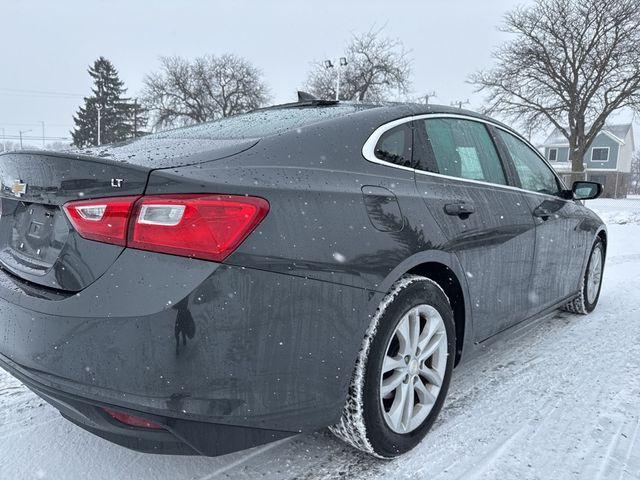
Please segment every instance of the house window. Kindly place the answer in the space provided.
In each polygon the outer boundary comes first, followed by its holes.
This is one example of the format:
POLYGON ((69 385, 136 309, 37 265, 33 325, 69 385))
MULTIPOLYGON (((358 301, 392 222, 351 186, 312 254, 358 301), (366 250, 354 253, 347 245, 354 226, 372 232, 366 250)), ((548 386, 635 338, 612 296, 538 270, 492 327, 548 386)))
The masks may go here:
POLYGON ((552 148, 548 150, 548 160, 552 162, 558 161, 557 160, 558 148, 552 148))
POLYGON ((603 148, 593 148, 592 150, 591 161, 594 162, 607 162, 609 159, 609 149, 610 148, 607 147, 603 148))

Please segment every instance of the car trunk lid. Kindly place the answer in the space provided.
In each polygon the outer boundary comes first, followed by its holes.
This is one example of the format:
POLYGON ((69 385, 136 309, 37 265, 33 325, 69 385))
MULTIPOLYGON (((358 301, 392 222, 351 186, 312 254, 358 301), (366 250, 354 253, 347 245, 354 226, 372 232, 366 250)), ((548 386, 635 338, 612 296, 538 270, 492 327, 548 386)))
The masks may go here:
POLYGON ((0 199, 1 203, 0 228, 0 266, 14 275, 24 279, 47 287, 71 291, 81 290, 105 272, 121 252, 122 247, 84 240, 74 231, 61 206, 72 200, 129 195, 142 195, 150 169, 133 165, 119 164, 105 159, 41 152, 20 152, 0 155, 0 199))
POLYGON ((219 140, 185 139, 142 139, 120 144, 68 152, 20 151, 0 155, 0 267, 20 278, 47 287, 74 292, 82 290, 104 273, 120 254, 125 247, 88 240, 80 236, 67 217, 62 206, 71 201, 110 197, 143 196, 149 174, 153 169, 172 168, 221 159, 249 149, 257 143, 257 139, 219 140))

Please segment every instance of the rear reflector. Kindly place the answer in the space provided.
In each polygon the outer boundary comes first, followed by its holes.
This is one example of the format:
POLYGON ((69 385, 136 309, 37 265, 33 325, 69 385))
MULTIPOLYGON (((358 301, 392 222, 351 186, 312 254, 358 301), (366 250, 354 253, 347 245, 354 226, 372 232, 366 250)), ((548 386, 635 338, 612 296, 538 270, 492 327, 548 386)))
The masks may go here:
POLYGON ((110 416, 118 421, 127 425, 140 428, 157 429, 163 429, 164 427, 157 423, 147 419, 122 412, 103 407, 102 409, 110 416))
POLYGON ((77 232, 84 238, 144 250, 217 261, 221 261, 234 251, 265 217, 269 209, 269 203, 261 198, 245 196, 176 194, 138 197, 117 197, 66 203, 64 209, 77 232))

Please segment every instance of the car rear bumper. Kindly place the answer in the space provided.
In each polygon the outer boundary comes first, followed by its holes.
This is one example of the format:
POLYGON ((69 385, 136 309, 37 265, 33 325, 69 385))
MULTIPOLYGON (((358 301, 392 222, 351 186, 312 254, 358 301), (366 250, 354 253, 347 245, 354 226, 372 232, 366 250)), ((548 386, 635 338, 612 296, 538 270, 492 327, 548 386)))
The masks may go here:
POLYGON ((87 289, 64 298, 19 288, 19 281, 0 270, 0 365, 13 373, 75 423, 112 441, 140 450, 179 453, 186 447, 188 453, 220 454, 333 424, 340 416, 358 350, 368 324, 367 305, 374 300, 366 290, 288 275, 127 249, 110 270, 87 289), (156 432, 124 427, 103 414, 99 406, 134 412, 166 426, 166 431, 156 432), (197 433, 199 439, 186 441, 189 436, 197 433), (217 438, 225 439, 219 447, 217 438))
POLYGON ((172 418, 140 412, 89 399, 52 387, 46 377, 41 377, 37 372, 27 371, 0 354, 0 366, 22 382, 33 392, 59 410, 63 417, 95 435, 122 446, 141 452, 161 454, 217 456, 278 440, 294 435, 294 432, 290 432, 226 425, 172 418), (111 417, 102 408, 116 408, 120 411, 145 418, 161 425, 163 429, 149 429, 129 426, 111 417))

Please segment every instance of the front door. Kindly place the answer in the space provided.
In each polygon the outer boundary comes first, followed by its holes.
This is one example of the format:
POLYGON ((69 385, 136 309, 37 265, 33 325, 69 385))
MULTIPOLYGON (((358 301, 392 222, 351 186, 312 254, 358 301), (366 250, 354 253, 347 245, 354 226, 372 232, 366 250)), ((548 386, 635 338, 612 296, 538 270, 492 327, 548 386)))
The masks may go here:
POLYGON ((530 295, 535 311, 540 311, 556 304, 579 290, 588 238, 588 230, 581 228, 582 220, 579 206, 572 200, 563 198, 563 188, 557 177, 541 156, 521 140, 506 131, 495 129, 499 140, 503 142, 516 170, 530 213, 536 224, 536 247, 532 287, 530 295))

